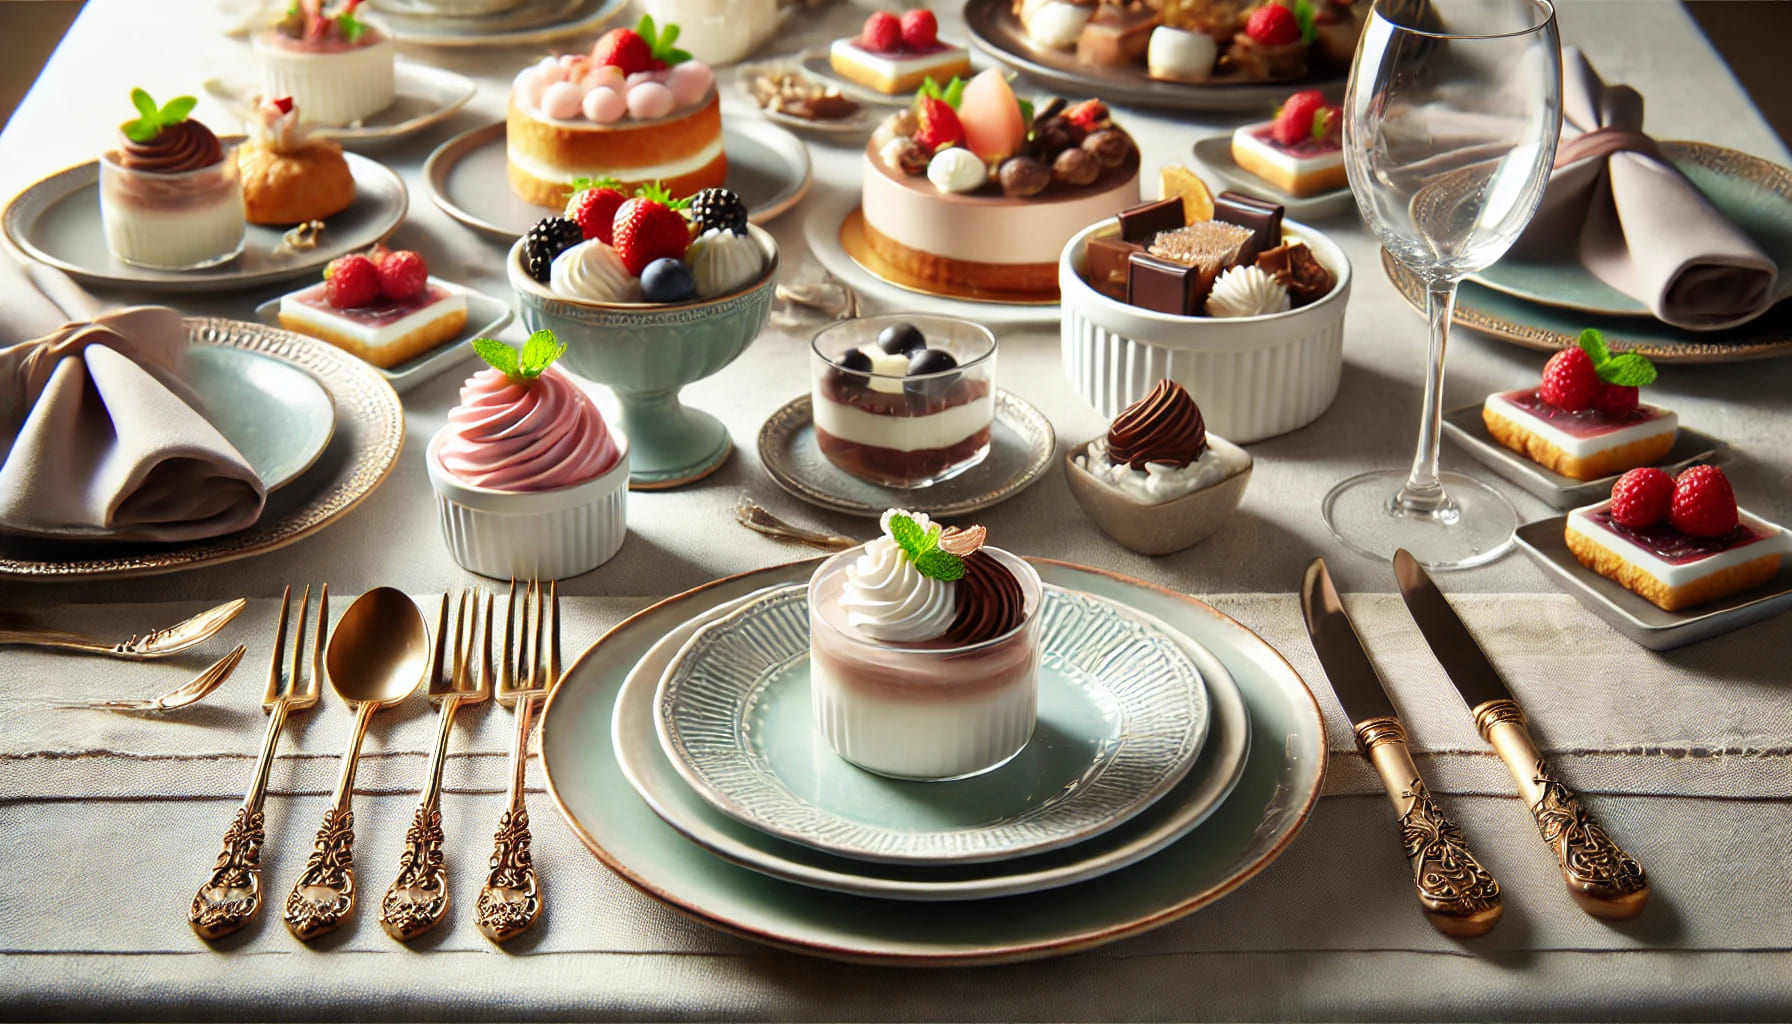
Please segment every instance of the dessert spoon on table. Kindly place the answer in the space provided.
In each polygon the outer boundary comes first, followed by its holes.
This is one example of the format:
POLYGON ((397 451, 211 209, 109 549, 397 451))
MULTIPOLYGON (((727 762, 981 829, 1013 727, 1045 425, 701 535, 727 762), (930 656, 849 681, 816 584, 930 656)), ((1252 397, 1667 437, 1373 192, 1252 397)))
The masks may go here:
POLYGON ((352 794, 360 747, 374 712, 402 701, 421 683, 429 662, 429 632, 421 614, 407 594, 387 586, 368 591, 350 605, 329 640, 324 661, 332 688, 356 714, 333 797, 314 842, 313 852, 286 900, 283 919, 294 936, 307 941, 327 933, 346 922, 355 905, 352 794))

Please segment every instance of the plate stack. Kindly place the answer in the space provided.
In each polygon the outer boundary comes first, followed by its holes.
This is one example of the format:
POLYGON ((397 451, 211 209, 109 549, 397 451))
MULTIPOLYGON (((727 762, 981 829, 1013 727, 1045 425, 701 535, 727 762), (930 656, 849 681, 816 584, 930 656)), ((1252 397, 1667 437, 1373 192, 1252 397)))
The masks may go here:
POLYGON ((1316 703, 1293 670, 1261 638, 1202 603, 1096 570, 1035 560, 1042 581, 1038 723, 1030 741, 1009 762, 972 778, 942 782, 907 781, 874 774, 841 760, 818 730, 811 706, 807 582, 817 562, 796 563, 723 580, 658 604, 618 627, 579 658, 556 690, 544 719, 542 748, 551 790, 569 824, 602 860, 643 891, 720 927, 789 948, 839 957, 913 963, 985 961, 1064 952, 1146 929, 1208 903, 1260 869, 1293 838, 1318 794, 1326 749, 1316 703))

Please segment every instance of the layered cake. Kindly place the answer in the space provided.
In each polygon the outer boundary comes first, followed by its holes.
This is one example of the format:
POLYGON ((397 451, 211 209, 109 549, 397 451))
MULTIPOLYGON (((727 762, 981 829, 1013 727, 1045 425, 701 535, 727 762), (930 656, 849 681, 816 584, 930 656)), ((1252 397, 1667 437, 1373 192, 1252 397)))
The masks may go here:
POLYGON ((252 36, 252 47, 261 64, 263 98, 290 97, 306 120, 325 125, 353 125, 391 105, 395 94, 395 46, 387 35, 355 15, 362 0, 298 0, 269 28, 252 36))
POLYGON ((235 150, 249 223, 278 226, 301 224, 335 215, 351 205, 355 196, 355 182, 341 147, 332 141, 312 137, 300 124, 299 109, 289 97, 263 101, 255 112, 251 138, 235 150))
POLYGON ((1011 0, 1011 11, 1034 48, 1058 52, 1089 68, 1138 70, 1158 79, 1191 82, 1254 82, 1347 70, 1370 4, 1364 0, 1102 0, 1011 0))
POLYGON ((1011 759, 1030 739, 1036 722, 1039 655, 1038 613, 1043 595, 1038 576, 1026 562, 1008 552, 985 546, 983 527, 945 530, 925 516, 891 509, 882 515, 880 537, 824 561, 809 582, 812 695, 818 726, 839 756, 867 770, 897 777, 928 780, 960 778, 989 770, 1011 759))
POLYGON ((577 180, 614 180, 626 191, 657 181, 673 194, 686 195, 723 184, 727 169, 719 101, 712 69, 672 46, 679 32, 674 24, 657 31, 651 18, 644 15, 636 29, 615 29, 600 38, 590 53, 546 58, 516 75, 509 97, 506 137, 508 179, 514 192, 528 202, 556 209, 564 205, 577 180))
POLYGON ((1348 186, 1341 141, 1342 120, 1340 108, 1326 104, 1319 90, 1306 90, 1290 96, 1272 121, 1242 126, 1232 136, 1231 153, 1238 166, 1291 195, 1303 197, 1348 186))
POLYGON ((819 333, 813 342, 812 410, 818 448, 833 465, 856 477, 887 486, 910 488, 926 486, 956 476, 981 462, 989 451, 994 410, 995 339, 980 326, 943 317, 880 317, 838 324, 819 333))
POLYGON ((1055 99, 1036 111, 1016 98, 1000 72, 989 69, 967 82, 956 80, 944 87, 927 82, 911 109, 892 116, 875 133, 864 154, 862 209, 867 243, 879 257, 910 278, 995 292, 1055 292, 1057 255, 1076 231, 1138 200, 1139 154, 1130 136, 1111 121, 1105 105, 1094 99, 1070 107, 1055 99))
POLYGON ((1788 545, 1785 530, 1738 508, 1731 488, 1720 468, 1701 465, 1688 468, 1677 479, 1654 467, 1629 470, 1615 482, 1610 500, 1569 512, 1565 528, 1565 543, 1582 564, 1669 611, 1709 602, 1765 583, 1776 575, 1788 545))
POLYGON ((1638 389, 1655 381, 1655 370, 1646 358, 1636 353, 1610 354, 1599 331, 1587 330, 1577 346, 1560 351, 1546 363, 1540 387, 1491 394, 1483 404, 1483 421, 1490 435, 1501 444, 1561 475, 1579 480, 1593 480, 1661 460, 1673 447, 1677 430, 1676 413, 1638 401, 1638 389))
POLYGON ((836 39, 830 47, 830 67, 842 77, 882 93, 897 94, 913 91, 929 78, 939 81, 972 74, 967 50, 939 41, 936 17, 928 10, 914 9, 899 16, 881 11, 870 14, 857 37, 836 39))
POLYGON ((424 259, 415 252, 377 249, 370 255, 351 254, 330 262, 322 282, 281 297, 277 314, 282 327, 331 343, 378 367, 392 368, 458 336, 467 324, 466 293, 431 279, 424 259))
POLYGON ((185 95, 160 106, 141 88, 130 95, 139 117, 120 126, 117 148, 101 155, 98 198, 106 246, 117 259, 134 265, 171 270, 192 269, 214 265, 235 257, 243 248, 246 205, 235 159, 208 127, 188 117, 197 100, 185 95))

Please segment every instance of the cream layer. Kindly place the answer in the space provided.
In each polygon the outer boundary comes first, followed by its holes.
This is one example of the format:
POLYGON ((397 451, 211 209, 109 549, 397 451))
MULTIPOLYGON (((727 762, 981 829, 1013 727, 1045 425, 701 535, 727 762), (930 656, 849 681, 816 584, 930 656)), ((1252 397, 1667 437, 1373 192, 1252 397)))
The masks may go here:
POLYGON ((1659 415, 1632 425, 1596 435, 1580 436, 1567 432, 1506 398, 1502 392, 1488 395, 1485 403, 1502 417, 1541 437, 1570 456, 1581 459, 1652 437, 1677 431, 1677 415, 1673 412, 1645 404, 1639 405, 1640 409, 1657 411, 1659 415))
POLYGON ((1643 570, 1669 588, 1677 588, 1709 575, 1776 553, 1784 554, 1788 548, 1787 534, 1778 527, 1743 510, 1739 510, 1740 522, 1764 537, 1692 562, 1671 563, 1593 520, 1590 515, 1607 509, 1611 502, 1607 501, 1569 511, 1567 519, 1567 531, 1643 570))
POLYGON ((161 211, 130 203, 100 202, 103 233, 109 248, 119 259, 150 267, 185 268, 234 254, 242 248, 245 231, 245 203, 240 189, 233 185, 224 199, 211 205, 161 211))
POLYGON ((916 417, 878 415, 818 397, 813 403, 813 414, 816 427, 839 439, 857 444, 905 452, 941 449, 955 445, 989 426, 993 417, 994 395, 986 395, 979 399, 932 414, 916 417))
POLYGON ((1305 174, 1344 166, 1342 149, 1312 156, 1299 156, 1265 142, 1254 133, 1273 123, 1266 122, 1237 128, 1231 141, 1234 147, 1246 149, 1260 156, 1268 162, 1296 174, 1305 174))
POLYGON ((445 288, 445 295, 440 299, 388 324, 373 326, 341 314, 336 314, 296 301, 296 293, 282 297, 279 313, 282 317, 348 337, 370 347, 375 347, 396 341, 448 315, 465 312, 467 305, 464 293, 445 288))
POLYGON ((862 48, 851 38, 840 38, 833 41, 830 52, 831 58, 844 60, 870 71, 878 77, 892 79, 924 71, 947 69, 962 65, 967 58, 967 51, 962 48, 949 46, 934 53, 915 55, 873 53, 862 48))
POLYGON ((507 145, 507 155, 510 162, 532 177, 544 181, 570 180, 582 176, 592 176, 593 170, 606 170, 619 172, 629 180, 667 179, 693 173, 708 165, 721 155, 724 147, 722 138, 719 136, 695 155, 676 161, 655 165, 603 167, 580 166, 574 167, 562 166, 519 151, 513 146, 507 145))

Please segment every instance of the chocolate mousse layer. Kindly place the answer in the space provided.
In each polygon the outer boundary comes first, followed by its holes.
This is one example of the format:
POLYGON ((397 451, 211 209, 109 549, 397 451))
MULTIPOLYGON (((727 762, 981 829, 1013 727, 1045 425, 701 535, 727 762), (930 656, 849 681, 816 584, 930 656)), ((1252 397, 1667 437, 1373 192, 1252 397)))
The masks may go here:
MULTIPOLYGON (((830 462, 851 475, 892 486, 912 486, 973 465, 987 453, 992 432, 986 421, 974 432, 950 445, 910 450, 864 443, 836 436, 817 423, 815 430, 819 449, 830 462)), ((854 375, 833 371, 823 375, 820 399, 889 420, 892 437, 899 437, 904 428, 901 421, 935 415, 988 398, 991 388, 990 381, 968 377, 914 380, 894 394, 871 389, 854 375)))
POLYGON ((956 646, 968 646, 993 640, 1018 627, 1025 620, 1025 594, 1019 579, 992 556, 978 549, 964 558, 965 574, 956 584, 956 616, 943 639, 956 646))
POLYGON ((121 133, 117 159, 120 165, 132 171, 165 174, 178 174, 201 169, 219 163, 223 158, 222 146, 217 137, 204 125, 194 120, 186 120, 163 128, 150 140, 143 142, 134 141, 121 133))
POLYGON ((940 477, 950 470, 967 468, 987 454, 991 431, 986 427, 951 447, 908 451, 861 444, 836 437, 817 427, 816 433, 819 447, 828 460, 851 475, 896 486, 908 486, 940 477))

